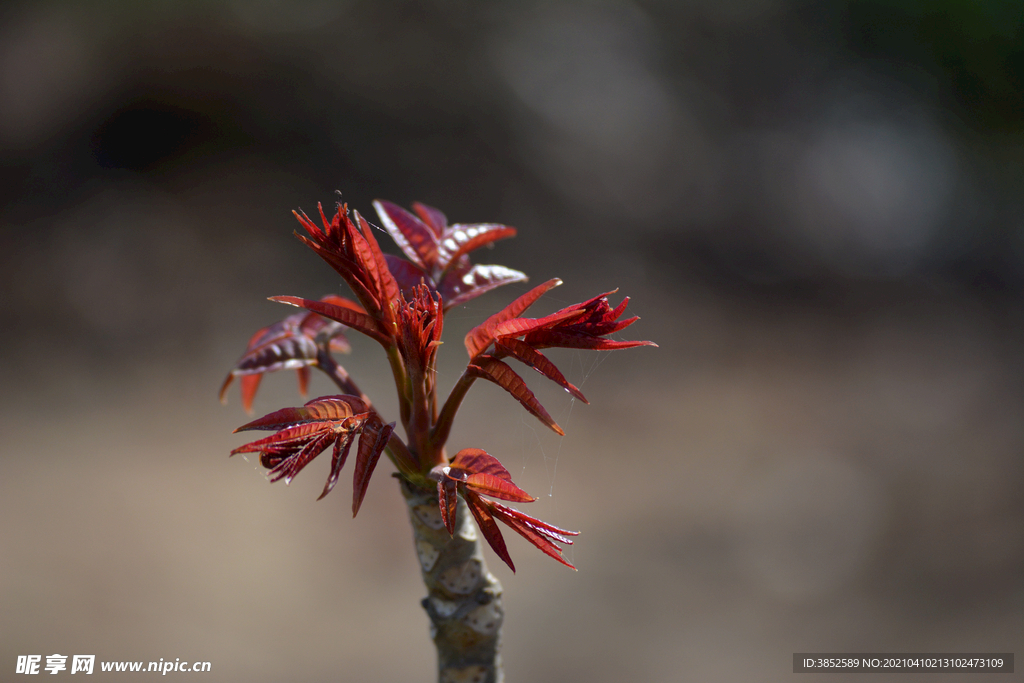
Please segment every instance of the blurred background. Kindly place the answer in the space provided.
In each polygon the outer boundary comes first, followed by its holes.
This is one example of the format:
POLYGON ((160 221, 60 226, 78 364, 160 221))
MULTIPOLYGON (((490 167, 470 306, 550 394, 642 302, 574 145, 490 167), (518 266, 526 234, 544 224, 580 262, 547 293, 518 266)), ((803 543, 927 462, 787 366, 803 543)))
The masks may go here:
MULTIPOLYGON (((328 463, 311 465, 291 486, 268 486, 256 461, 226 455, 244 441, 230 431, 246 420, 235 389, 223 408, 215 391, 253 332, 289 313, 266 296, 344 293, 334 272, 294 239, 291 210, 344 201, 372 218, 373 198, 437 205, 455 222, 503 222, 520 234, 476 259, 567 282, 533 309, 543 313, 617 287, 641 320, 620 337, 655 340, 661 346, 605 354, 551 352, 593 405, 582 405, 531 373, 524 375, 568 436, 554 437, 496 386, 477 386, 454 431, 452 447, 479 446, 502 458, 521 486, 540 498, 530 513, 583 534, 567 556, 581 571, 569 572, 509 533, 515 576, 487 551, 505 590, 504 654, 508 681, 790 681, 793 652, 1001 652, 1024 643, 1024 12, 1019 2, 938 0, 535 2, 212 1, 198 2, 9 2, 0 11, 0 449, 0 666, 11 675, 18 654, 95 654, 98 660, 210 660, 209 681, 432 681, 434 658, 405 508, 383 464, 355 521, 346 487, 316 503, 328 463)), ((525 287, 502 288, 449 313, 439 383, 446 393, 465 363, 461 336, 525 287)), ((395 413, 386 364, 372 341, 356 338, 344 364, 387 415, 395 413)), ((259 414, 299 402, 292 373, 267 378, 254 407, 259 414)), ((313 395, 334 392, 318 378, 313 395)))

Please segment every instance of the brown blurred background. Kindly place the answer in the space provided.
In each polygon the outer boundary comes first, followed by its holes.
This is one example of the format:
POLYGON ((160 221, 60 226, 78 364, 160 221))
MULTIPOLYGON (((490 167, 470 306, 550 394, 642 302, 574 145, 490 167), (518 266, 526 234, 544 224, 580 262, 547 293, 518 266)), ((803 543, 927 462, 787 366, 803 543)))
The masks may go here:
MULTIPOLYGON (((566 571, 515 537, 508 542, 519 571, 514 576, 488 555, 506 590, 505 658, 508 681, 787 681, 793 651, 999 652, 1024 643, 1024 172, 1024 22, 1020 3, 946 0, 705 0, 590 3, 211 1, 201 2, 8 2, 0 12, 0 345, 0 454, 0 679, 12 678, 17 654, 96 654, 98 660, 207 660, 206 681, 431 681, 434 662, 411 537, 398 492, 382 465, 358 519, 350 519, 347 487, 316 503, 327 465, 318 461, 289 486, 268 486, 256 461, 227 457, 244 416, 234 390, 226 408, 216 403, 216 388, 254 330, 288 313, 264 297, 340 292, 338 276, 293 238, 290 210, 343 199, 366 214, 376 197, 437 205, 455 222, 499 221, 521 230, 482 259, 567 282, 537 307, 547 311, 618 286, 642 319, 622 337, 656 340, 661 346, 610 354, 552 353, 593 405, 579 405, 532 373, 524 375, 568 434, 557 439, 495 387, 478 386, 453 435, 453 447, 478 446, 500 456, 523 487, 542 498, 532 510, 550 522, 584 532, 568 555, 581 571, 566 571)), ((450 312, 440 383, 446 392, 461 370, 463 333, 525 288, 509 287, 450 312)), ((359 339, 345 365, 388 414, 394 412, 386 365, 372 342, 359 339)), ((293 376, 268 377, 255 407, 261 413, 298 402, 293 376)))

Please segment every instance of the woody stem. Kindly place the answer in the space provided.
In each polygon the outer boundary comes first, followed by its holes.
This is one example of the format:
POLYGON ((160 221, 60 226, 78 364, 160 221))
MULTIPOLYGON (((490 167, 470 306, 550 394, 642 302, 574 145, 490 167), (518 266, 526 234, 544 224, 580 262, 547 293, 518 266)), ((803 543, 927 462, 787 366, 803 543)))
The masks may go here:
POLYGON ((401 490, 409 509, 415 545, 428 595, 422 602, 431 622, 430 630, 438 653, 438 681, 478 681, 482 683, 501 683, 503 679, 500 654, 500 635, 504 612, 501 599, 502 590, 499 582, 488 570, 484 561, 479 533, 462 498, 458 500, 455 533, 449 536, 441 517, 436 489, 418 487, 399 477, 401 490))

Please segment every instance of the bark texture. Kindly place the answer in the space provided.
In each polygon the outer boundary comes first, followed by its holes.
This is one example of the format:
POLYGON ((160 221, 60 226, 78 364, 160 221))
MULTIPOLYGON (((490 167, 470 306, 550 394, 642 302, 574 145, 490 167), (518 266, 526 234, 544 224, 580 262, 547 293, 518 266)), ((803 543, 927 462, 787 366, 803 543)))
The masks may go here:
POLYGON ((421 602, 431 620, 431 634, 438 652, 438 680, 442 683, 501 683, 503 679, 500 655, 500 634, 504 614, 501 599, 501 584, 488 570, 483 558, 480 536, 463 499, 458 500, 454 537, 448 534, 441 517, 436 490, 419 488, 399 477, 401 489, 409 509, 415 546, 428 596, 421 602))

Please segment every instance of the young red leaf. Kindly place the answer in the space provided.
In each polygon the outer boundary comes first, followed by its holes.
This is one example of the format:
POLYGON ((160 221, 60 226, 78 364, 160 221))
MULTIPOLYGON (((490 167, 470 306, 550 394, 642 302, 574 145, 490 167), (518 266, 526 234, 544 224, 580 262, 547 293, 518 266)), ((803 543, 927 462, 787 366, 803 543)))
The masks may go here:
POLYGON ((403 292, 410 292, 414 287, 425 284, 429 286, 432 281, 427 272, 413 262, 405 260, 398 256, 390 254, 385 254, 384 257, 389 269, 394 277, 398 285, 403 292))
POLYGON ((260 452, 263 465, 273 468, 269 474, 272 482, 283 478, 288 482, 314 458, 334 442, 330 475, 318 500, 326 495, 334 488, 349 451, 354 434, 360 435, 353 481, 353 515, 356 514, 365 495, 368 483, 381 454, 392 440, 394 423, 383 425, 378 415, 362 400, 352 396, 340 395, 315 399, 300 407, 282 409, 244 425, 235 431, 257 429, 276 430, 275 434, 234 449, 231 453, 260 452))
POLYGON ((220 391, 220 399, 224 403, 228 387, 236 376, 242 377, 242 402, 246 412, 250 411, 262 374, 287 369, 298 370, 300 393, 305 394, 308 378, 308 367, 317 363, 320 345, 336 350, 348 350, 348 344, 342 333, 342 325, 325 319, 314 313, 299 313, 288 317, 255 333, 248 344, 245 352, 225 380, 220 391))
POLYGON ((480 224, 462 225, 456 224, 446 230, 438 250, 438 261, 445 270, 457 260, 470 252, 499 240, 513 237, 517 234, 515 228, 498 224, 480 224))
POLYGON ((343 223, 346 239, 347 255, 355 262, 353 273, 367 288, 373 295, 381 311, 387 302, 381 295, 380 281, 376 269, 375 260, 365 234, 356 226, 360 218, 355 211, 356 221, 352 220, 348 214, 346 205, 345 209, 346 213, 343 223))
POLYGON ((620 341, 604 339, 606 335, 620 331, 638 320, 636 316, 623 320, 618 320, 624 311, 628 302, 627 297, 613 310, 606 299, 609 292, 593 298, 585 302, 568 307, 562 311, 576 311, 578 316, 566 319, 555 325, 529 331, 524 335, 524 342, 534 348, 561 347, 595 349, 620 349, 641 346, 657 346, 651 341, 620 341))
POLYGON ((375 423, 363 431, 359 440, 353 483, 353 518, 357 513, 365 495, 370 478, 382 453, 387 445, 396 424, 381 425, 379 418, 374 418, 375 423))
POLYGON ((442 478, 438 483, 438 493, 439 503, 442 520, 450 535, 454 534, 456 512, 457 506, 457 481, 447 478, 442 478))
POLYGON ((471 357, 486 350, 492 341, 521 337, 523 342, 534 349, 557 346, 561 347, 612 350, 644 346, 657 346, 651 341, 621 341, 605 339, 604 336, 624 329, 640 318, 636 317, 623 320, 617 320, 625 310, 628 298, 614 309, 609 306, 606 293, 579 304, 567 307, 548 316, 538 319, 520 318, 516 317, 539 296, 537 287, 473 330, 466 336, 466 347, 471 357))
MULTIPOLYGON (((472 359, 469 368, 471 372, 501 384, 499 379, 487 376, 497 374, 510 383, 506 388, 518 397, 533 398, 532 393, 526 394, 515 382, 501 367, 491 365, 482 371, 483 365, 479 360, 493 342, 495 346, 494 356, 512 356, 533 367, 582 400, 586 401, 579 390, 568 382, 560 372, 538 349, 554 346, 595 349, 620 349, 654 344, 648 341, 619 341, 606 339, 603 335, 621 330, 639 319, 616 320, 626 309, 626 300, 613 310, 609 305, 605 293, 580 304, 570 306, 542 318, 534 319, 516 317, 558 281, 553 280, 530 291, 471 331, 465 340, 467 350, 472 359)), ((532 404, 528 401, 523 403, 529 411, 532 404)))
MULTIPOLYGON (((325 342, 330 351, 338 352, 347 354, 351 352, 351 347, 346 337, 342 333, 346 326, 336 321, 327 319, 313 312, 308 312, 300 323, 299 328, 302 334, 311 338, 322 346, 325 342)), ((366 312, 357 303, 346 298, 334 294, 321 297, 320 301, 337 306, 350 308, 359 312, 366 312)))
POLYGON ((299 389, 300 396, 305 399, 308 394, 308 389, 310 378, 310 371, 308 366, 297 369, 299 389))
POLYGON ((488 474, 511 482, 511 476, 507 469, 495 458, 482 449, 474 448, 467 448, 459 451, 451 461, 450 467, 468 473, 479 473, 488 474))
POLYGON ((470 449, 460 450, 449 466, 440 468, 441 479, 458 482, 468 489, 477 493, 515 502, 532 502, 537 500, 513 483, 510 474, 497 459, 480 449, 470 449))
POLYGON ((304 333, 300 327, 307 314, 299 313, 258 331, 250 341, 245 353, 236 364, 231 374, 259 374, 286 369, 295 369, 316 362, 317 346, 312 336, 304 333))
POLYGON ((478 495, 471 493, 463 496, 468 508, 473 515, 482 534, 499 558, 507 564, 514 573, 515 567, 509 554, 500 530, 488 509, 487 502, 478 495))
POLYGON ((250 452, 259 452, 261 456, 261 463, 272 470, 268 474, 272 482, 284 478, 287 484, 304 467, 333 441, 338 438, 348 438, 347 431, 339 422, 335 424, 303 424, 284 429, 273 435, 234 449, 231 454, 250 452))
POLYGON ((587 335, 546 330, 533 334, 527 335, 524 340, 528 344, 537 348, 547 348, 551 347, 584 349, 589 350, 619 350, 644 346, 658 346, 652 341, 637 341, 613 340, 587 335))
POLYGON ((440 284, 439 289, 445 303, 446 310, 463 304, 491 290, 504 285, 528 280, 527 276, 522 272, 501 266, 493 265, 476 265, 463 267, 457 265, 447 270, 444 278, 440 284))
POLYGON ((398 286, 389 270, 371 229, 358 213, 354 211, 355 223, 349 215, 347 205, 342 204, 329 224, 320 208, 325 229, 320 230, 303 214, 295 214, 310 235, 298 237, 328 262, 344 278, 370 315, 384 323, 393 322, 390 304, 397 296, 398 286))
POLYGON ((562 325, 584 316, 587 312, 580 310, 564 309, 541 318, 515 318, 498 323, 491 331, 494 339, 499 339, 505 337, 516 337, 539 331, 547 330, 557 325, 562 325))
POLYGON ((571 545, 572 541, 565 536, 572 535, 578 535, 578 533, 560 529, 529 516, 519 511, 492 501, 486 501, 489 510, 493 516, 510 527, 543 552, 571 569, 576 570, 574 566, 562 557, 562 550, 555 542, 571 545))
POLYGON ((551 417, 539 402, 525 383, 508 365, 497 359, 486 355, 481 355, 476 357, 466 369, 473 375, 489 380, 502 387, 520 402, 527 411, 534 415, 558 434, 564 436, 564 432, 551 417))
POLYGON ((504 500, 523 503, 533 502, 537 500, 511 482, 488 474, 478 473, 467 475, 464 481, 466 488, 477 493, 504 500))
POLYGON ((349 217, 347 205, 341 204, 332 220, 328 222, 321 205, 317 205, 325 228, 320 229, 302 213, 293 212, 299 221, 305 228, 310 237, 297 234, 300 240, 312 249, 343 277, 367 311, 374 315, 380 315, 383 303, 380 297, 378 284, 367 270, 364 262, 366 247, 364 239, 349 217), (357 253, 356 243, 360 244, 359 253, 357 253))
POLYGON ((567 536, 575 536, 579 533, 561 529, 541 521, 517 510, 483 498, 475 492, 463 489, 463 497, 477 522, 485 538, 496 553, 514 572, 515 568, 495 519, 507 525, 544 553, 568 567, 575 570, 574 566, 562 557, 562 550, 556 543, 572 545, 572 540, 567 536))
POLYGON ((492 513, 496 515, 501 514, 500 520, 505 522, 505 517, 512 518, 520 521, 536 531, 553 540, 570 546, 574 542, 567 536, 578 536, 579 532, 565 530, 532 517, 518 510, 493 501, 488 501, 492 513))
MULTIPOLYGON (((263 374, 255 374, 251 375, 243 375, 240 379, 242 403, 243 408, 247 413, 251 413, 255 396, 262 379, 263 374)), ((225 393, 234 376, 234 373, 228 375, 221 389, 221 401, 224 402, 225 398, 225 393)))
POLYGON ((391 271, 402 290, 406 292, 422 282, 441 293, 446 309, 464 303, 498 286, 527 279, 523 273, 499 266, 473 266, 467 256, 472 251, 500 239, 514 236, 516 231, 511 227, 497 224, 447 225, 447 220, 443 213, 432 207, 417 203, 413 205, 418 217, 390 202, 376 200, 374 205, 383 225, 408 258, 408 263, 392 256, 385 257, 391 271))
POLYGON ((413 202, 412 208, 425 224, 429 226, 439 240, 447 227, 447 218, 440 210, 418 202, 413 202))
POLYGON ((335 431, 335 425, 330 422, 326 423, 309 423, 295 424, 282 428, 274 434, 236 448, 231 451, 231 456, 240 453, 260 452, 286 454, 297 452, 310 442, 315 440, 324 434, 335 431))
POLYGON ((434 230, 423 221, 395 204, 382 200, 375 200, 373 204, 384 227, 399 247, 413 263, 429 272, 436 267, 438 256, 438 239, 441 233, 434 230))
POLYGON ((386 347, 390 345, 391 340, 375 319, 363 312, 358 311, 353 308, 334 304, 291 296, 277 296, 268 298, 269 300, 294 306, 312 311, 332 320, 339 322, 359 331, 374 339, 386 347))
POLYGON ((318 398, 308 402, 301 407, 294 407, 281 409, 237 428, 235 432, 254 430, 277 430, 296 425, 319 422, 341 421, 350 418, 364 419, 370 414, 368 406, 356 396, 337 395, 318 398))
POLYGON ((335 440, 332 458, 330 474, 323 490, 317 500, 320 500, 333 490, 340 476, 340 473, 347 459, 353 439, 351 431, 342 437, 335 440))
POLYGON ((296 234, 299 240, 309 247, 341 275, 366 310, 374 314, 379 314, 381 310, 381 303, 373 288, 364 281, 365 276, 355 258, 332 250, 302 235, 296 234))
MULTIPOLYGON (((319 228, 303 211, 297 211, 293 210, 292 213, 300 223, 313 238, 318 241, 322 241, 326 239, 327 233, 319 228)), ((330 224, 327 220, 322 208, 322 204, 318 204, 319 212, 326 230, 329 231, 330 224)))
POLYGON ((488 347, 494 338, 494 331, 497 326, 507 321, 517 317, 534 303, 546 292, 562 284, 560 279, 554 278, 532 289, 519 297, 503 309, 489 317, 482 323, 470 331, 465 338, 465 345, 470 358, 474 358, 488 347))
POLYGON ((284 479, 286 485, 291 483, 292 479, 311 461, 337 439, 346 438, 330 430, 320 430, 316 437, 310 439, 297 453, 290 453, 268 473, 269 481, 274 482, 284 479))
POLYGON ((431 374, 435 364, 436 352, 439 345, 443 328, 443 318, 442 305, 438 295, 432 293, 428 287, 420 285, 414 288, 408 295, 400 294, 396 300, 396 309, 399 332, 396 336, 396 341, 410 373, 419 381, 431 374))
POLYGON ((373 233, 373 229, 356 210, 354 216, 362 231, 362 241, 353 240, 364 268, 376 286, 376 292, 381 303, 383 318, 393 322, 393 310, 390 304, 398 300, 399 287, 388 267, 386 261, 373 233), (365 244, 365 253, 363 250, 365 244))
POLYGON ((495 343, 495 350, 498 355, 506 355, 514 358, 534 368, 539 372, 561 386, 574 396, 585 403, 589 403, 577 387, 569 383, 553 363, 542 354, 527 344, 513 337, 498 339, 495 343))

